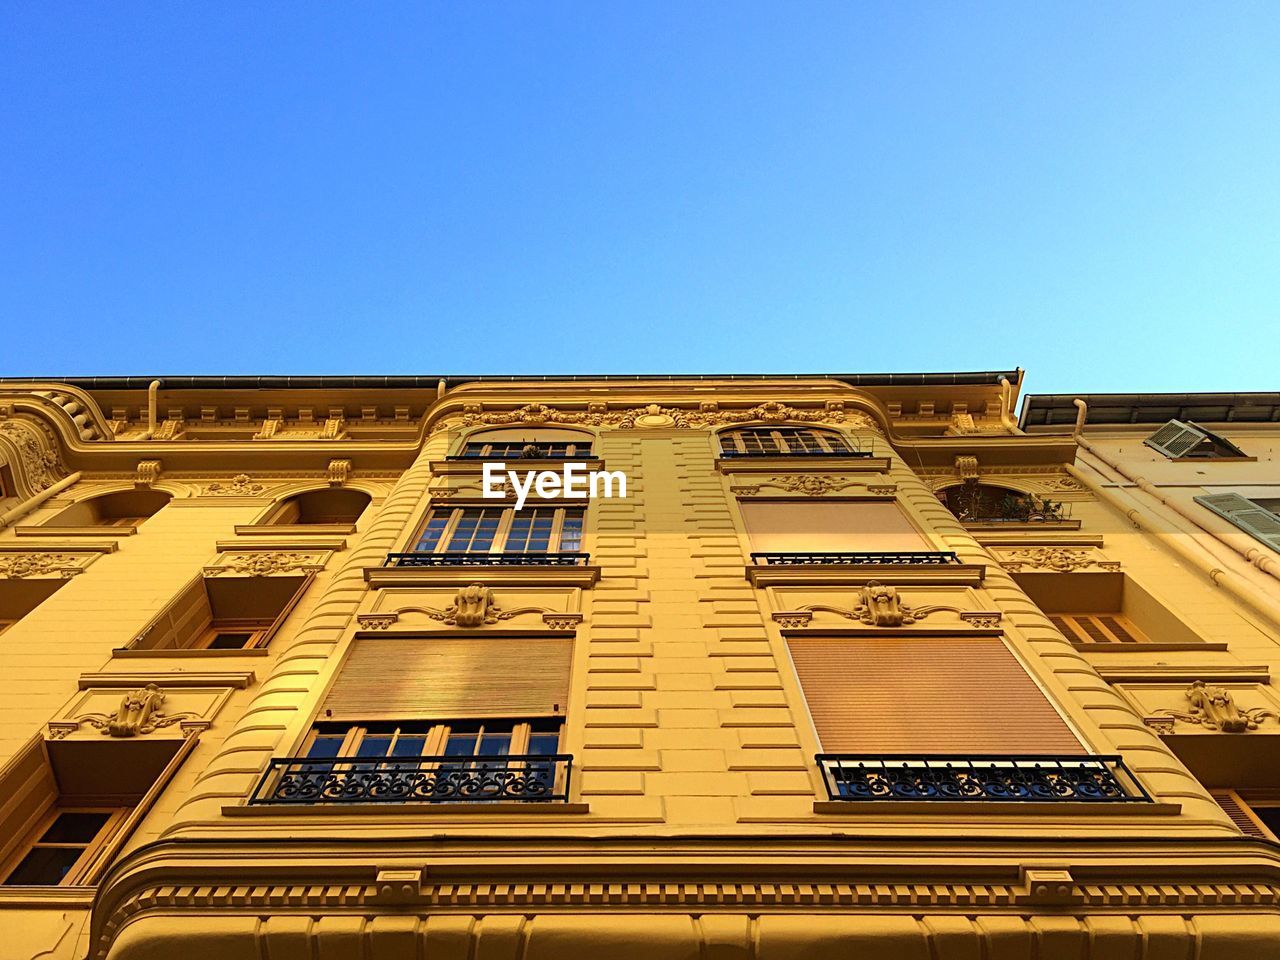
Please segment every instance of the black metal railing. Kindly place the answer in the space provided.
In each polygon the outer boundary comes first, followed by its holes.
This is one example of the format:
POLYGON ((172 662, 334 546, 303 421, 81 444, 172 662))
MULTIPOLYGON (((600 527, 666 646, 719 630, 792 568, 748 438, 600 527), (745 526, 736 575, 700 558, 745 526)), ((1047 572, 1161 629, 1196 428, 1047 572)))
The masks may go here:
POLYGON ((572 755, 515 755, 486 757, 428 757, 388 760, 353 758, 304 759, 274 757, 250 799, 250 804, 291 804, 520 801, 525 802, 568 802, 572 762, 572 755))
POLYGON ((721 458, 772 458, 795 457, 830 458, 868 458, 873 456, 873 452, 854 449, 838 451, 793 449, 788 451, 774 450, 753 450, 743 451, 733 448, 721 449, 721 458))
POLYGON ((819 754, 815 758, 824 776, 830 798, 843 801, 898 800, 1053 802, 1150 802, 1151 798, 1127 769, 1119 756, 993 755, 958 756, 938 755, 851 755, 819 754))
POLYGON ((959 564, 959 558, 955 552, 843 552, 821 553, 787 553, 753 552, 751 556, 753 563, 768 565, 825 565, 829 564, 852 565, 881 564, 926 565, 959 564))
POLYGON ((515 463, 522 459, 526 459, 553 461, 588 462, 601 460, 598 455, 590 454, 568 454, 539 451, 536 455, 519 453, 513 454, 489 453, 490 454, 472 453, 455 454, 446 456, 446 461, 486 461, 510 463, 515 463))
POLYGON ((585 566, 589 559, 589 554, 581 552, 548 552, 508 553, 458 552, 432 553, 428 552, 388 553, 384 566, 393 567, 483 566, 585 566))

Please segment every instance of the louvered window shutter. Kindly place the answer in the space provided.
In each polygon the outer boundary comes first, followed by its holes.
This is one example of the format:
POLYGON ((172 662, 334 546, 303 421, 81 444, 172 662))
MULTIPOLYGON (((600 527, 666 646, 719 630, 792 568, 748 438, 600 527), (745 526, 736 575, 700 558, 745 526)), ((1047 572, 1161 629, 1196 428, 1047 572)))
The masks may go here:
POLYGON ((1188 424, 1172 419, 1149 437, 1144 440, 1144 444, 1153 448, 1167 457, 1174 459, 1184 456, 1208 438, 1205 433, 1188 424))
POLYGON ((537 717, 563 715, 567 703, 572 639, 496 639, 357 638, 316 719, 320 720, 353 721, 537 717))
POLYGON ((1196 502, 1222 517, 1235 526, 1276 551, 1280 552, 1280 517, 1268 510, 1237 494, 1214 494, 1194 498, 1196 502))
POLYGON ((1085 751, 1050 702, 1000 638, 805 638, 788 640, 792 659, 824 751, 836 753, 995 754, 1080 754, 1085 751))
POLYGON ((1226 812, 1232 821, 1245 835, 1269 840, 1275 839, 1267 828, 1235 791, 1228 790, 1216 791, 1210 793, 1221 808, 1226 812))

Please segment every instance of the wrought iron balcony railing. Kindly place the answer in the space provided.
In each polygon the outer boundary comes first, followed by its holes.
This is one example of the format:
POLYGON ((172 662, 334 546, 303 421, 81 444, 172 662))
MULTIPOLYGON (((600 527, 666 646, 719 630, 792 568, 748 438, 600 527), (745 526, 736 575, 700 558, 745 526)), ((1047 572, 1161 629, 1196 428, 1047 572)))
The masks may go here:
POLYGON ((303 759, 274 757, 250 799, 250 804, 355 804, 420 802, 490 802, 495 801, 568 802, 572 762, 572 755, 514 755, 485 757, 423 757, 387 760, 356 758, 303 759))
POLYGON ((830 799, 843 801, 902 800, 946 801, 1085 802, 1093 803, 1150 802, 1151 798, 1127 769, 1119 756, 982 755, 968 756, 928 755, 850 755, 820 754, 815 758, 823 773, 830 799))
POLYGON ((833 451, 825 450, 815 450, 793 449, 785 451, 779 450, 738 450, 734 448, 721 449, 720 457, 725 458, 781 458, 798 457, 821 458, 868 458, 873 456, 873 452, 854 449, 833 451))
POLYGON ((518 453, 514 454, 492 453, 485 454, 479 453, 469 453, 455 454, 446 456, 446 461, 493 461, 514 462, 521 459, 529 459, 555 461, 587 462, 600 460, 600 456, 588 453, 565 454, 539 450, 535 453, 518 453))
POLYGON ((960 562, 956 552, 843 552, 821 553, 786 553, 752 552, 752 563, 770 565, 818 565, 835 564, 850 565, 883 564, 928 565, 956 564, 960 562))
POLYGON ((388 553, 384 566, 393 567, 483 566, 586 566, 590 555, 582 552, 543 552, 513 553, 449 552, 440 553, 424 552, 388 553))

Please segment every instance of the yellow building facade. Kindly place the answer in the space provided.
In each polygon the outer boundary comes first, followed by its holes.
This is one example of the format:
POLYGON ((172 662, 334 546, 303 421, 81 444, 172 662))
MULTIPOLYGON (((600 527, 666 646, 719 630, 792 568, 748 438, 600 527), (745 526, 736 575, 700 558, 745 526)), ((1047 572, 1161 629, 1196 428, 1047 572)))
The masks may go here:
POLYGON ((915 375, 512 378, 192 378, 0 382, 0 958, 82 960, 667 958, 1247 958, 1280 956, 1280 702, 1270 672, 1280 668, 1280 394, 1026 396, 1015 372, 915 375))

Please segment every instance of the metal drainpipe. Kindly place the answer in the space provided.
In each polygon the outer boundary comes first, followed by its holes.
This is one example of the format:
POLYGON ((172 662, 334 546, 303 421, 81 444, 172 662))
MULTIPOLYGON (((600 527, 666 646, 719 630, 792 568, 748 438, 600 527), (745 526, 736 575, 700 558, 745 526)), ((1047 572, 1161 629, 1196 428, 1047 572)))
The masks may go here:
POLYGON ((150 440, 156 431, 158 419, 158 390, 161 385, 161 380, 152 380, 148 387, 148 429, 139 440, 150 440))
POLYGON ((1101 476, 1091 464, 1089 474, 1073 465, 1066 465, 1067 472, 1086 486, 1103 500, 1116 508, 1137 528, 1144 530, 1158 537, 1162 545, 1167 547, 1193 567, 1206 575, 1214 585, 1221 588, 1264 618, 1274 630, 1280 632, 1280 604, 1270 598, 1253 582, 1211 561, 1222 560, 1204 547, 1197 549, 1183 544, 1189 535, 1183 530, 1153 514, 1129 495, 1104 486, 1095 478, 1101 476))
POLYGON ((1245 551, 1215 531, 1204 526, 1196 515, 1179 504, 1165 497, 1157 487, 1143 477, 1134 475, 1109 458, 1082 436, 1076 436, 1079 445, 1111 469, 1171 511, 1191 523, 1194 528, 1210 536, 1256 568, 1276 579, 1280 579, 1280 561, 1271 556, 1269 551, 1264 551, 1259 548, 1245 551))
POLYGON ((1002 425, 1008 429, 1010 433, 1017 434, 1021 433, 1012 419, 1009 412, 1011 400, 1011 384, 1007 377, 1001 377, 999 382, 1001 389, 1000 420, 1002 425))
POLYGON ((78 471, 73 473, 19 504, 0 516, 0 530, 29 513, 46 501, 72 485, 81 478, 81 473, 78 471))

